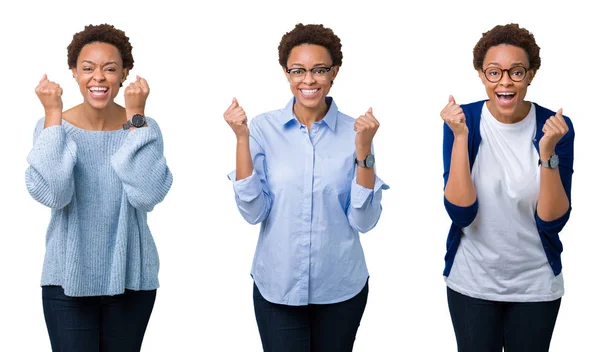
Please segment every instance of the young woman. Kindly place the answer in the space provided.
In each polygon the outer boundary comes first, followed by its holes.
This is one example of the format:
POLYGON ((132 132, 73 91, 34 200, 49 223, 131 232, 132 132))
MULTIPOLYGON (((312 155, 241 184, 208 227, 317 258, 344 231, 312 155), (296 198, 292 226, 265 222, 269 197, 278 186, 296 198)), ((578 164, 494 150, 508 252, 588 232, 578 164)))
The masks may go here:
POLYGON ((571 120, 562 114, 562 108, 555 112, 524 99, 540 65, 539 48, 532 34, 516 24, 495 27, 484 34, 475 47, 473 65, 478 72, 489 99, 459 106, 451 96, 441 115, 444 121, 444 156, 445 206, 453 222, 448 236, 445 271, 449 306, 459 351, 489 351, 534 352, 548 351, 563 292, 560 255, 562 247, 558 234, 569 219, 574 135, 571 120))
POLYGON ((236 202, 242 216, 251 224, 262 223, 251 273, 254 280, 254 307, 264 351, 352 351, 355 337, 367 300, 369 278, 358 232, 367 232, 375 226, 381 214, 382 190, 389 188, 375 175, 372 142, 379 125, 371 109, 356 120, 340 112, 332 98, 328 94, 342 64, 341 40, 331 30, 320 25, 299 25, 283 36, 279 46, 279 61, 294 98, 282 109, 265 113, 254 118, 248 127, 246 114, 235 99, 223 115, 237 137, 236 170, 228 176, 233 182, 236 202))
POLYGON ((166 196, 173 179, 163 155, 163 142, 157 122, 145 116, 145 103, 149 93, 148 83, 139 76, 124 89, 125 107, 119 106, 114 100, 133 66, 132 47, 124 32, 106 24, 97 26, 91 25, 75 35, 68 49, 68 64, 83 96, 83 103, 63 112, 62 88, 44 76, 35 90, 46 112, 35 128, 33 148, 27 159, 30 165, 26 172, 26 185, 33 198, 52 209, 51 218, 46 237, 46 251, 41 282, 44 312, 53 351, 139 351, 154 303, 158 281, 159 262, 156 248, 146 220, 147 214, 166 196))

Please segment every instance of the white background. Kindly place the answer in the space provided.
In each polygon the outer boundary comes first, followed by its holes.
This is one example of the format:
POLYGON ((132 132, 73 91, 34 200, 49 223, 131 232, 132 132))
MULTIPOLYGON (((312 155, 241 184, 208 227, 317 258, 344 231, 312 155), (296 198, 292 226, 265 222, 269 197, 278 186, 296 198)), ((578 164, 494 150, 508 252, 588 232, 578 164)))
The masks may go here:
POLYGON ((163 131, 167 161, 174 175, 174 184, 166 199, 148 217, 161 256, 160 287, 144 343, 143 351, 261 351, 260 341, 253 312, 250 267, 259 228, 245 223, 235 208, 232 187, 225 175, 234 168, 235 137, 221 116, 235 95, 249 116, 283 107, 292 95, 277 60, 280 37, 298 22, 326 24, 342 39, 344 62, 331 93, 341 111, 356 117, 371 107, 382 124, 375 140, 378 174, 392 187, 383 197, 383 214, 376 229, 361 236, 371 277, 369 299, 355 345, 355 351, 456 351, 442 274, 446 235, 450 224, 442 203, 442 121, 438 115, 452 93, 460 104, 486 98, 484 88, 472 66, 472 49, 482 33, 499 24, 515 22, 532 31, 541 49, 542 64, 526 98, 554 110, 562 107, 576 128, 571 220, 561 234, 565 249, 563 259, 566 291, 553 338, 552 351, 597 351, 600 309, 598 292, 600 237, 597 212, 600 198, 598 136, 600 128, 598 109, 598 40, 600 32, 596 11, 579 1, 551 2, 417 1, 392 7, 385 2, 372 0, 355 3, 344 1, 214 1, 191 8, 188 2, 169 0, 156 5, 146 2, 13 2, 0 4, 0 96, 2 121, 0 191, 0 351, 50 351, 43 315, 39 283, 44 252, 44 238, 51 211, 34 201, 25 190, 24 178, 34 125, 44 112, 33 90, 44 73, 63 86, 65 109, 80 103, 82 98, 67 66, 66 48, 73 35, 89 24, 110 23, 125 31, 134 46, 135 66, 131 74, 145 77, 152 88, 145 113, 158 121, 163 131))

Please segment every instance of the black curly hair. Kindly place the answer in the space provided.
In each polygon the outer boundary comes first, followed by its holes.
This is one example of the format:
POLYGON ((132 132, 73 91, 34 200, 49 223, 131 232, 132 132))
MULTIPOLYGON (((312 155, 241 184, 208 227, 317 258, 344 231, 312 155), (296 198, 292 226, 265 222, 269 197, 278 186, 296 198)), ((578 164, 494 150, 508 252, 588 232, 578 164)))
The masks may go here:
POLYGON ((539 54, 540 48, 536 43, 535 39, 532 33, 516 24, 508 24, 506 25, 498 25, 484 33, 473 49, 473 65, 476 70, 482 70, 485 56, 491 47, 503 44, 513 45, 522 49, 527 53, 529 61, 529 69, 535 71, 539 69, 541 64, 541 60, 539 54))
POLYGON ((279 52, 279 62, 281 66, 285 68, 291 51, 295 47, 304 44, 311 44, 323 46, 327 49, 331 57, 333 66, 341 66, 343 57, 341 49, 342 45, 339 37, 335 35, 333 31, 329 28, 324 27, 322 24, 313 24, 305 25, 301 23, 298 23, 293 30, 283 35, 278 48, 279 52))

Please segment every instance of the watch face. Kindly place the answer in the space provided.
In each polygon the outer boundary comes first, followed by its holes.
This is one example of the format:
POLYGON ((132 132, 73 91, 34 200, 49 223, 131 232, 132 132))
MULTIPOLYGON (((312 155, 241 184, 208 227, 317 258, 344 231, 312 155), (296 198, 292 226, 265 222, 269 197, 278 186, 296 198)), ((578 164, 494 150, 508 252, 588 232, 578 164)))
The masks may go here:
POLYGON ((549 161, 550 167, 551 168, 556 168, 558 166, 559 162, 559 160, 558 155, 554 154, 555 155, 552 155, 549 161))
POLYGON ((373 167, 375 161, 374 156, 375 155, 368 154, 365 160, 365 165, 368 169, 369 168, 373 167))
POLYGON ((137 128, 142 127, 145 123, 145 117, 141 115, 137 114, 132 117, 131 122, 132 125, 137 128))

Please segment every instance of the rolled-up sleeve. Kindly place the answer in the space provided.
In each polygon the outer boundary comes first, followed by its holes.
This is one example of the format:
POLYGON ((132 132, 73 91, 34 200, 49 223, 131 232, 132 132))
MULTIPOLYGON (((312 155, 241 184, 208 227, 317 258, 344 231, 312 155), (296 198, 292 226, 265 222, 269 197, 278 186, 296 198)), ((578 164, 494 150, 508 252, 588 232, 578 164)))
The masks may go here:
POLYGON ((232 181, 234 190, 236 203, 239 211, 243 218, 250 224, 256 224, 265 220, 270 212, 271 204, 271 200, 265 170, 265 156, 264 151, 257 139, 251 133, 250 138, 250 149, 253 167, 252 174, 244 179, 236 180, 236 169, 228 174, 228 178, 232 181))
POLYGON ((382 210, 381 202, 382 198, 382 191, 389 189, 389 185, 385 184, 376 174, 375 179, 375 184, 373 189, 366 188, 356 182, 356 175, 352 182, 350 200, 350 206, 347 215, 350 225, 356 230, 362 233, 365 233, 375 227, 380 217, 382 210))

